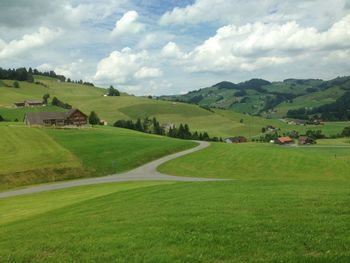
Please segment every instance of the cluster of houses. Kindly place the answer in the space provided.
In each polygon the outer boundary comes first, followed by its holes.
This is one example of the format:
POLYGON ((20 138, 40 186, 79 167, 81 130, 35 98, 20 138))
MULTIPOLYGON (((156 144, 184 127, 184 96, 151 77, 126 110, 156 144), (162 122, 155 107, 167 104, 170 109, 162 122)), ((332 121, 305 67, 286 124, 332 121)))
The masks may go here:
MULTIPOLYGON (((288 136, 283 136, 285 137, 279 137, 274 140, 271 141, 271 143, 273 143, 281 145, 290 145, 295 144, 295 140, 288 136)), ((308 136, 300 136, 298 139, 299 146, 300 145, 307 145, 316 144, 316 140, 308 136)))
POLYGON ((291 120, 286 120, 286 122, 290 125, 299 125, 303 126, 310 125, 324 125, 324 121, 319 119, 309 120, 302 120, 295 119, 291 120))
MULTIPOLYGON (((88 116, 84 113, 78 109, 73 108, 66 112, 27 112, 24 117, 24 123, 28 126, 74 126, 79 127, 88 124, 88 116)), ((43 100, 24 100, 23 102, 19 102, 13 103, 17 108, 22 107, 37 107, 46 106, 43 100)))
MULTIPOLYGON (((271 140, 270 143, 272 143, 280 145, 293 145, 295 144, 295 140, 288 136, 282 136, 284 137, 279 137, 274 140, 271 140)), ((243 143, 248 142, 247 138, 243 136, 237 136, 235 137, 229 137, 224 139, 224 142, 227 143, 231 144, 234 143, 243 143)), ((300 136, 298 139, 298 144, 301 145, 307 145, 316 144, 316 140, 308 136, 300 136)))

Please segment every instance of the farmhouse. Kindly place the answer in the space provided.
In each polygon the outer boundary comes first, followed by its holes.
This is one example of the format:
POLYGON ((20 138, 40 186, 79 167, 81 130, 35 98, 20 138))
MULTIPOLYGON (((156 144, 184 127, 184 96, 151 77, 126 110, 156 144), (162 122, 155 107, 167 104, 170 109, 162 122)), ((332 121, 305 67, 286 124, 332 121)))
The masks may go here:
POLYGON ((226 138, 223 140, 227 143, 242 143, 247 142, 247 138, 243 136, 235 136, 237 137, 232 137, 226 138))
POLYGON ((299 139, 299 144, 301 145, 316 144, 316 140, 313 139, 313 138, 306 136, 300 136, 299 139))
POLYGON ((77 109, 72 109, 67 112, 34 112, 26 113, 24 120, 25 124, 29 126, 38 126, 36 125, 43 126, 81 126, 87 124, 87 117, 84 113, 77 109))
POLYGON ((162 128, 167 132, 169 132, 170 129, 174 129, 175 125, 172 123, 164 123, 166 124, 162 124, 162 128))
POLYGON ((278 144, 282 145, 286 145, 294 143, 293 139, 287 136, 288 137, 280 137, 276 139, 275 138, 275 143, 278 144))
POLYGON ((45 104, 43 100, 26 100, 22 102, 18 102, 14 103, 16 107, 32 107, 41 106, 45 106, 45 104))

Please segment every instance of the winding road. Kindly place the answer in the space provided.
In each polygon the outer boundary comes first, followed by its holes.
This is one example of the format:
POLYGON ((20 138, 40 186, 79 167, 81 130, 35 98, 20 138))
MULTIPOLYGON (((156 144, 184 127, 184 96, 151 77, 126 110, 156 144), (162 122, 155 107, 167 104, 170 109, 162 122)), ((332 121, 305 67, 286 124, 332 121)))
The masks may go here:
POLYGON ((79 186, 100 184, 105 183, 119 182, 134 181, 181 181, 186 182, 209 181, 221 181, 226 179, 197 178, 191 177, 185 177, 173 176, 162 174, 157 171, 157 167, 162 164, 173 159, 204 149, 210 145, 208 142, 200 141, 198 146, 187 150, 166 156, 146 164, 128 172, 101 177, 90 178, 67 181, 35 186, 33 186, 26 188, 12 191, 0 192, 0 199, 15 196, 41 192, 60 189, 69 188, 79 186))

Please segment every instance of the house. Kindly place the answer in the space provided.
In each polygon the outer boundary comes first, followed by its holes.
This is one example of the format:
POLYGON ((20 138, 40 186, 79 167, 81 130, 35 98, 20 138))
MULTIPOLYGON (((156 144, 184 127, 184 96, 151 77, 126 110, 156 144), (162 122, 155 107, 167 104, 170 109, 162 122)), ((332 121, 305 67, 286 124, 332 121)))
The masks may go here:
POLYGON ((170 129, 174 129, 175 125, 172 123, 164 123, 166 124, 162 124, 162 128, 167 132, 169 132, 170 129))
POLYGON ((108 124, 109 123, 105 120, 100 120, 100 125, 107 126, 108 124))
POLYGON ((275 139, 275 143, 278 144, 282 145, 286 145, 294 143, 294 140, 291 138, 287 136, 288 137, 280 137, 275 139))
POLYGON ((77 109, 72 109, 67 112, 34 112, 26 113, 24 120, 25 124, 29 126, 82 126, 87 124, 87 120, 88 116, 84 114, 84 113, 77 109))
POLYGON ((232 137, 226 138, 223 140, 227 143, 243 143, 247 142, 247 138, 243 136, 235 136, 237 137, 232 137))
POLYGON ((308 136, 300 136, 299 139, 299 144, 301 145, 316 144, 316 140, 315 140, 312 138, 308 136))
POLYGON ((22 102, 18 102, 14 103, 16 107, 29 107, 44 106, 46 105, 43 100, 26 100, 22 102))

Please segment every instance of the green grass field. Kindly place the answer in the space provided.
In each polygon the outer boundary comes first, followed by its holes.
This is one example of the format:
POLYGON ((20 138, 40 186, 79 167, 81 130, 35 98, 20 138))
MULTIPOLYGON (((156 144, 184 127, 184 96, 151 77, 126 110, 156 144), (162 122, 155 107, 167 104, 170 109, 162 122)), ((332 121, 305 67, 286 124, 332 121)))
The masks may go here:
POLYGON ((349 258, 350 239, 348 235, 349 225, 349 185, 335 182, 282 182, 271 180, 260 180, 248 181, 242 180, 229 182, 158 184, 154 183, 135 183, 92 186, 6 199, 0 201, 1 220, 0 227, 0 261, 5 262, 138 262, 348 262, 349 258))
MULTIPOLYGON (((107 97, 102 96, 107 92, 104 89, 70 83, 63 83, 56 80, 39 76, 35 78, 49 87, 25 82, 20 82, 20 88, 16 89, 11 87, 0 87, 0 114, 6 119, 13 120, 15 119, 22 120, 25 111, 47 111, 52 109, 43 107, 37 108, 13 109, 13 102, 29 99, 40 99, 44 94, 49 93, 51 98, 55 96, 61 100, 70 104, 80 109, 88 114, 93 110, 97 112, 100 118, 106 120, 111 124, 120 119, 133 119, 147 117, 156 117, 162 123, 173 123, 178 125, 181 123, 188 123, 192 131, 207 131, 210 136, 227 137, 240 135, 251 137, 260 134, 261 128, 267 125, 273 125, 287 130, 300 129, 300 126, 292 125, 287 125, 279 120, 268 120, 264 118, 255 117, 253 125, 248 122, 249 117, 243 114, 230 111, 215 110, 215 112, 208 111, 196 105, 174 102, 164 101, 133 96, 107 97), (240 123, 240 119, 245 119, 245 123, 240 123)), ((349 122, 342 125, 332 124, 328 124, 326 129, 331 135, 336 134, 341 132, 343 126, 350 126, 349 122)), ((3 81, 10 85, 13 81, 3 81)), ((320 127, 307 127, 311 129, 317 129, 320 127)))
POLYGON ((104 127, 80 129, 29 128, 17 123, 0 124, 0 142, 1 146, 0 151, 0 190, 37 183, 42 183, 74 178, 107 175, 132 169, 145 163, 176 151, 180 151, 195 146, 193 142, 145 134, 123 129, 108 127, 104 127))
POLYGON ((67 110, 56 106, 53 106, 49 105, 51 106, 41 107, 35 107, 15 108, 0 108, 0 115, 7 121, 15 121, 16 119, 20 122, 23 122, 25 114, 25 113, 32 112, 63 112, 67 110))

